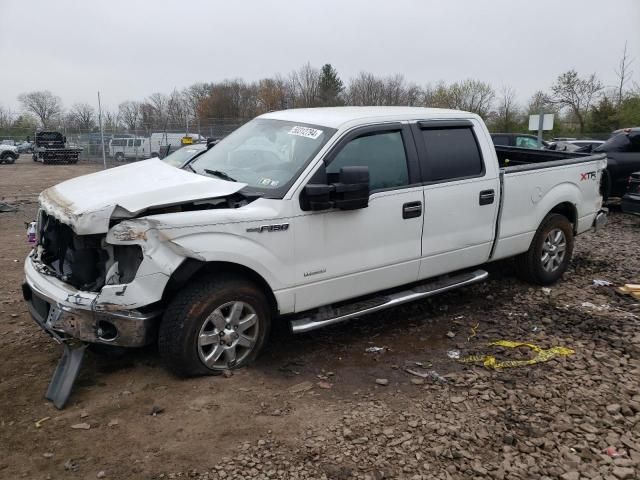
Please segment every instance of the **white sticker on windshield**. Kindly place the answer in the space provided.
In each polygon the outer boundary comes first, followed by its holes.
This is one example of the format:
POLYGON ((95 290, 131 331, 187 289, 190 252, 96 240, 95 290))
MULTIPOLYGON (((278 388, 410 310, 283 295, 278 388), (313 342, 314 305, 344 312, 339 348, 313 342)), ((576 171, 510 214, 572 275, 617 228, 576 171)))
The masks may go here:
POLYGON ((317 139, 323 132, 320 130, 308 127, 298 126, 294 126, 287 134, 300 136, 313 139, 317 139))

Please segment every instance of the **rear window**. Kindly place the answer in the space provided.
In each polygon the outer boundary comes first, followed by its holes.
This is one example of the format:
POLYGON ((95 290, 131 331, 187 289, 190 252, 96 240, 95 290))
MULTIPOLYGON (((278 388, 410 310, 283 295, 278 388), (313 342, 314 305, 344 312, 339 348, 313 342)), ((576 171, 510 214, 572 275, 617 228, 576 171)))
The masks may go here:
POLYGON ((477 142, 471 127, 460 128, 422 129, 426 152, 426 158, 420 160, 425 181, 432 182, 450 181, 456 179, 479 176, 484 173, 484 166, 477 142))
POLYGON ((494 145, 508 146, 510 144, 509 141, 509 136, 499 135, 493 136, 492 134, 492 138, 494 145))

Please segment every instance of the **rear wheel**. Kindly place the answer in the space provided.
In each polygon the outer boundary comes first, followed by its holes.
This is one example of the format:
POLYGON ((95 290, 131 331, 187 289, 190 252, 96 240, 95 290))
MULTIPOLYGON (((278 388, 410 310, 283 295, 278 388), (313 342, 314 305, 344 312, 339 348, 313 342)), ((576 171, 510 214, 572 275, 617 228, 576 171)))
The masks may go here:
POLYGON ((125 157, 123 153, 122 152, 118 152, 115 156, 116 161, 123 162, 125 159, 125 157))
POLYGON ((573 226, 565 216, 558 214, 549 214, 543 221, 536 233, 528 251, 516 258, 516 266, 520 277, 528 282, 543 285, 549 285, 559 280, 568 267, 572 255, 574 243, 573 226))
POLYGON ((264 344, 270 329, 271 318, 269 304, 263 291, 254 284, 239 277, 231 276, 225 278, 217 277, 205 277, 189 284, 179 293, 166 310, 161 323, 158 338, 159 350, 168 367, 177 374, 187 376, 216 374, 224 370, 241 367, 250 363, 255 359, 264 344))

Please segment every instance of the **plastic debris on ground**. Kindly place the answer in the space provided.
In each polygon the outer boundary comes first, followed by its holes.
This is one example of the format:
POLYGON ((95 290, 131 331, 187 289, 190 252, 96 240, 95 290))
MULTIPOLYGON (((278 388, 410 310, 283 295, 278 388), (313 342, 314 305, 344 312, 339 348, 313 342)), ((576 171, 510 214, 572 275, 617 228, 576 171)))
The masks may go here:
POLYGON ((516 342, 504 340, 499 340, 489 344, 489 346, 496 346, 510 348, 527 347, 537 354, 534 357, 526 360, 511 360, 499 361, 492 355, 471 355, 461 359, 460 362, 465 363, 482 363, 485 367, 493 369, 511 368, 532 365, 548 361, 559 356, 567 356, 575 354, 575 351, 569 348, 558 346, 547 349, 543 349, 533 344, 522 342, 516 342))
POLYGON ((459 359, 460 357, 460 351, 458 350, 450 350, 447 352, 447 356, 451 359, 459 359))
POLYGON ((474 337, 477 335, 477 330, 479 326, 479 322, 478 321, 475 325, 470 327, 471 334, 470 335, 467 339, 468 342, 474 337))
POLYGON ((365 352, 368 353, 381 353, 385 351, 385 347, 381 347, 373 346, 365 349, 365 352))
POLYGON ((414 369, 406 368, 405 367, 405 371, 410 374, 418 377, 426 379, 430 379, 435 382, 445 384, 449 382, 446 378, 439 374, 434 370, 430 370, 425 372, 421 372, 414 369))
POLYGON ((602 452, 612 458, 617 458, 622 457, 626 454, 624 453, 626 452, 618 451, 615 447, 611 446, 603 450, 602 452))
POLYGON ((610 306, 607 304, 603 304, 599 306, 594 304, 591 302, 583 302, 581 305, 582 307, 587 308, 593 309, 597 311, 602 311, 609 310, 610 306))
POLYGON ((594 279, 593 282, 593 286, 600 287, 604 287, 611 286, 614 284, 613 283, 607 280, 599 279, 594 279))

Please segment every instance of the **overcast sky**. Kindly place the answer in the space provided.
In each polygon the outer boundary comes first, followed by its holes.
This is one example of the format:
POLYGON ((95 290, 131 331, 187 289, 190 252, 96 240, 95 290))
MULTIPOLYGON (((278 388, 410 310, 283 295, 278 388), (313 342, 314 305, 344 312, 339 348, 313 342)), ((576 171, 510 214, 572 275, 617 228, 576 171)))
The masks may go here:
POLYGON ((292 71, 308 61, 317 66, 332 62, 345 82, 362 70, 381 75, 402 73, 406 79, 422 85, 442 79, 448 82, 471 77, 490 82, 493 86, 512 85, 523 103, 537 89, 547 89, 560 72, 573 68, 584 74, 594 72, 608 85, 615 83, 615 68, 627 40, 630 53, 634 58, 635 81, 640 83, 640 0, 385 0, 322 0, 143 1, 0 0, 0 105, 18 110, 17 96, 23 92, 48 89, 62 98, 66 108, 77 102, 96 103, 96 92, 100 90, 105 104, 112 109, 121 101, 142 98, 154 92, 168 92, 198 82, 240 77, 250 80, 292 71))

